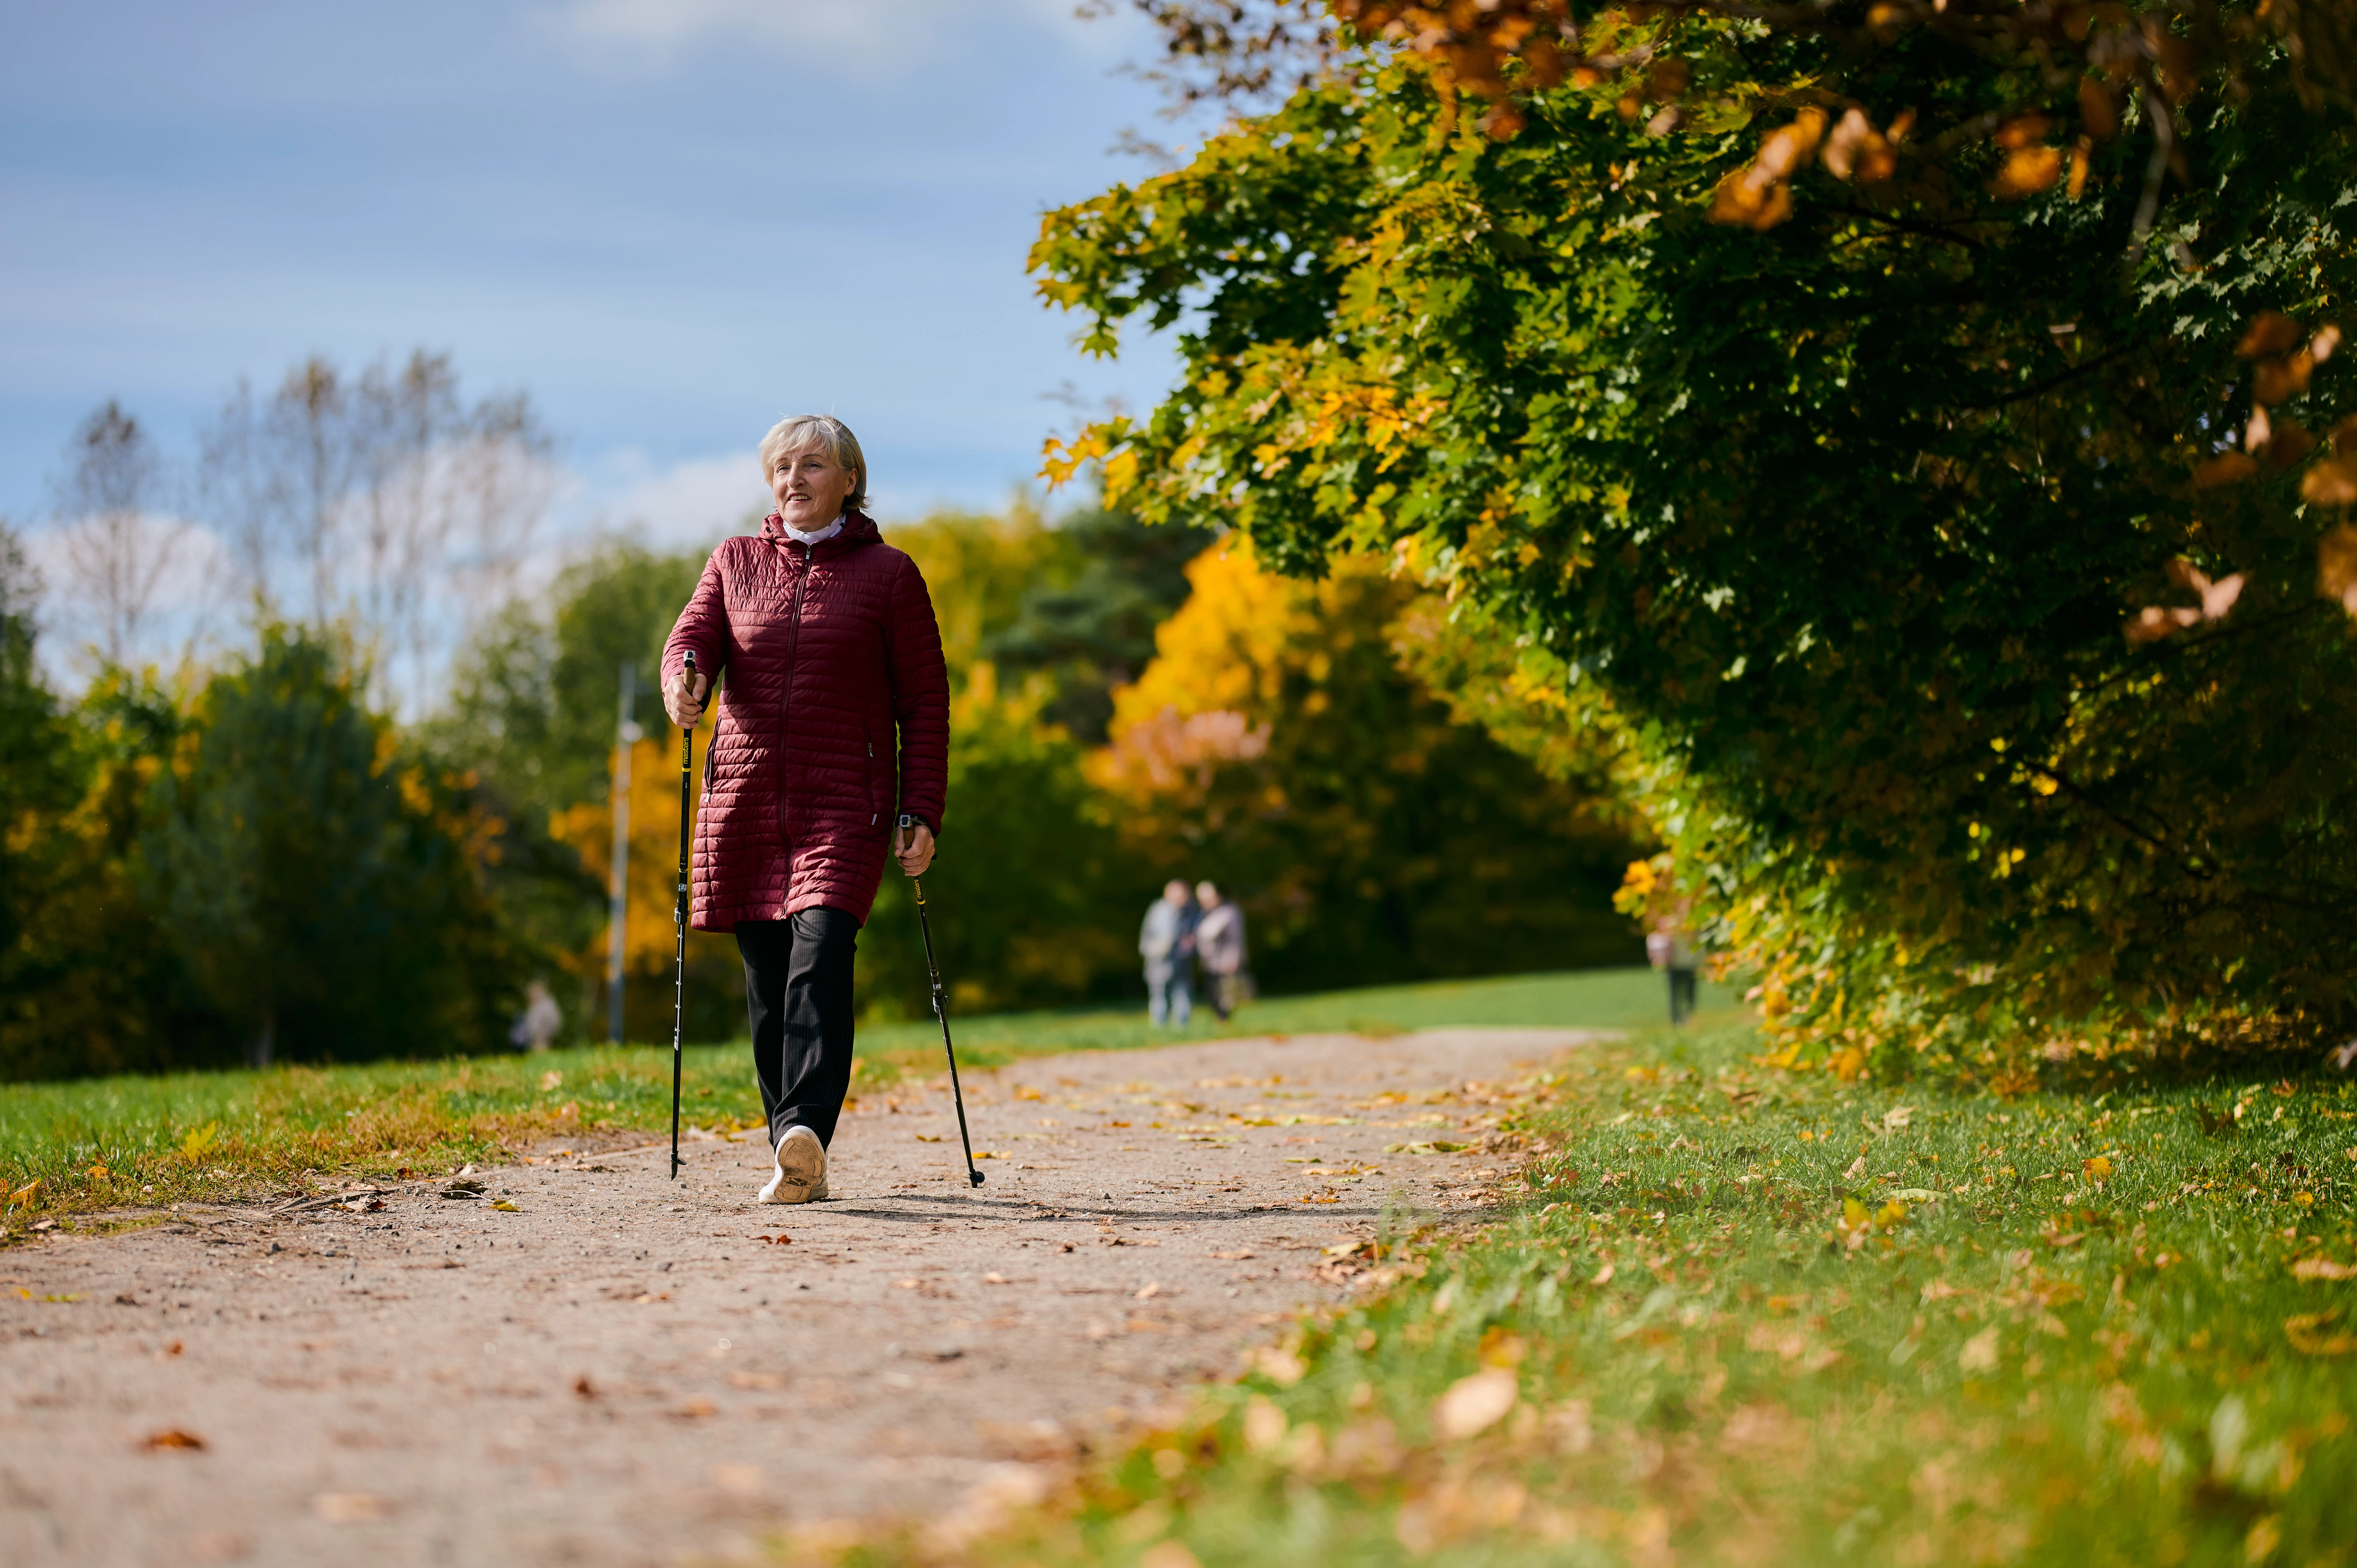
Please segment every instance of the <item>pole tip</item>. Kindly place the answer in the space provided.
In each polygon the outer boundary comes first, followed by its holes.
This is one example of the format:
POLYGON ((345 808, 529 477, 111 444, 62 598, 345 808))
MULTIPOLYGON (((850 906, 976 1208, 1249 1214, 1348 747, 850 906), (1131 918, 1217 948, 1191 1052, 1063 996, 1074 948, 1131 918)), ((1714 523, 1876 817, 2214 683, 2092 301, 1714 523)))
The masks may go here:
POLYGON ((977 1170, 969 1170, 970 1185, 976 1187, 983 1185, 985 1179, 985 1174, 977 1170))

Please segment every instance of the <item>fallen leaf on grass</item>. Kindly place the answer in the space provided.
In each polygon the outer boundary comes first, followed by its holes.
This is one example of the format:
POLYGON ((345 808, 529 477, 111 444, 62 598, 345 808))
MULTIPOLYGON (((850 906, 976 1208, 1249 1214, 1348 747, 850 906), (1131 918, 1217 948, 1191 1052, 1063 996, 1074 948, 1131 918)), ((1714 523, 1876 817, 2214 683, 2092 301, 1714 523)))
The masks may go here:
POLYGON ((1966 1374, 1992 1371, 1998 1366, 2001 1348, 1999 1329, 1992 1326, 1974 1336, 1965 1342, 1959 1352, 1959 1368, 1966 1374))
POLYGON ((1300 1381, 1308 1370, 1303 1362, 1291 1352, 1274 1347, 1265 1347, 1254 1357, 1254 1369, 1267 1377, 1281 1387, 1288 1388, 1300 1381))
POLYGON ((1490 1368, 1458 1380, 1441 1397, 1435 1406, 1434 1423, 1436 1434, 1447 1441, 1469 1436, 1488 1428, 1509 1413, 1520 1400, 1517 1375, 1506 1368, 1490 1368))
POLYGON ((2357 1264, 2342 1264, 2321 1258, 2302 1259, 2292 1266, 2294 1277, 2305 1280, 2341 1280, 2357 1279, 2357 1264))
POLYGON ((2114 1169, 2112 1162, 2107 1156, 2098 1155, 2083 1162, 2083 1173, 2088 1180, 2099 1183, 2109 1178, 2114 1169))
POLYGON ((1854 1180, 1862 1174, 1867 1164, 1867 1156, 1863 1153, 1844 1172, 1844 1179, 1854 1180))
POLYGON ((1893 1131, 1909 1127, 1914 1108, 1910 1106, 1898 1106, 1886 1112, 1880 1121, 1884 1129, 1893 1131))
POLYGON ((2286 1333, 2294 1348, 2305 1354, 2330 1357, 2357 1352, 2357 1336, 2340 1334, 2326 1337, 2321 1330, 2340 1316, 2340 1309, 2326 1312, 2296 1316, 2285 1321, 2286 1333))
POLYGON ((201 1436, 179 1428, 169 1428, 154 1433, 145 1439, 142 1445, 155 1451, 174 1450, 204 1451, 209 1445, 201 1436))

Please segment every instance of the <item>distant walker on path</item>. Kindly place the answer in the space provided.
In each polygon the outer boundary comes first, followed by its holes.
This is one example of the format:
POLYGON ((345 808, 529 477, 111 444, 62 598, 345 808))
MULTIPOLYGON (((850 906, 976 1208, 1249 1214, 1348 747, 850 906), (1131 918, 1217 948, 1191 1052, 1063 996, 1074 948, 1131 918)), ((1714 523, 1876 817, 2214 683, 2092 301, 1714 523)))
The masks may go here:
POLYGON ((1204 972, 1206 986, 1215 1014, 1223 1024, 1242 1003, 1246 964, 1246 943, 1244 919, 1241 908, 1222 897, 1216 886, 1208 880, 1199 883, 1195 893, 1202 912, 1195 932, 1196 952, 1204 972))
POLYGON ((726 539, 714 553, 663 650, 664 702, 674 724, 694 725, 714 676, 726 672, 696 825, 692 927, 735 933, 745 965, 754 1064, 775 1157, 762 1202, 802 1202, 826 1197, 826 1155, 849 1083, 853 1059, 853 966, 856 934, 873 905, 888 848, 907 875, 920 876, 931 864, 946 799, 950 690, 938 627, 925 582, 909 556, 887 545, 863 509, 868 486, 863 454, 851 432, 833 417, 808 415, 781 420, 760 443, 759 464, 779 507, 754 535, 726 539), (683 666, 692 650, 698 673, 690 682, 683 666), (918 825, 897 829, 902 812, 918 825))
POLYGON ((1157 1027, 1168 1023, 1183 1028, 1191 1019, 1190 972, 1200 913, 1184 881, 1174 877, 1146 912, 1138 940, 1149 994, 1150 1024, 1157 1027))
POLYGON ((1665 919, 1646 936, 1649 962, 1658 970, 1665 971, 1668 978, 1670 1017, 1673 1027, 1682 1026, 1695 1010, 1698 983, 1696 959, 1689 937, 1676 922, 1665 919))

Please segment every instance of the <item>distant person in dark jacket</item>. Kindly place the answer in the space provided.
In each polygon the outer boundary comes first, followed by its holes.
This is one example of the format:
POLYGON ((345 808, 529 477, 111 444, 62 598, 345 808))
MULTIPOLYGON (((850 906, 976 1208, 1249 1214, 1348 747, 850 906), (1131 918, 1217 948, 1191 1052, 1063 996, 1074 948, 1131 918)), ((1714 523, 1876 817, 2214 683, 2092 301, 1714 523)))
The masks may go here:
POLYGON ((745 964, 754 1063, 775 1157, 762 1202, 802 1202, 826 1197, 826 1153, 847 1090, 853 1060, 853 963, 856 933, 868 914, 888 853, 911 877, 928 869, 946 799, 950 690, 939 630, 925 583, 911 558, 887 544, 862 509, 868 486, 863 454, 850 430, 830 416, 803 415, 782 420, 760 443, 759 464, 779 506, 755 535, 728 538, 715 552, 667 643, 662 661, 665 703, 674 724, 693 725, 713 681, 726 672, 696 824, 692 924, 698 930, 734 931, 745 964), (683 666, 691 650, 697 665, 692 682, 683 666), (919 825, 897 829, 902 812, 919 825))
POLYGON ((1149 993, 1149 1021, 1157 1028, 1169 1023, 1183 1028, 1191 1019, 1190 968, 1194 953, 1196 928, 1200 914, 1184 881, 1174 877, 1146 912, 1138 941, 1149 993))
POLYGON ((1691 940, 1678 922, 1665 919, 1647 935, 1647 952, 1652 967, 1665 971, 1668 978, 1670 1019, 1674 1027, 1681 1026, 1695 1011, 1698 984, 1697 964, 1691 940))
POLYGON ((1245 926, 1241 908, 1224 898, 1216 886, 1207 880, 1197 885, 1196 898, 1203 912, 1195 930, 1196 950, 1214 1012, 1223 1024, 1242 1003, 1246 961, 1245 926))

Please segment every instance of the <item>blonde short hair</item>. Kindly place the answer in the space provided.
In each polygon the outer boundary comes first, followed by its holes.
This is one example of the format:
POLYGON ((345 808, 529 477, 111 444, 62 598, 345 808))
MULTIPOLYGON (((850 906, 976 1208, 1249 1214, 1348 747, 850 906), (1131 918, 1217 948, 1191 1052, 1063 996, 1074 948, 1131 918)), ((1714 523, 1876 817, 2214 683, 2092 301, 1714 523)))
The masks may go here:
POLYGON ((783 418, 765 435, 759 448, 764 484, 770 483, 779 461, 786 456, 814 448, 823 451, 832 462, 856 474, 856 485, 845 503, 847 510, 864 510, 867 499, 868 474, 858 441, 845 424, 831 416, 808 414, 783 418))

